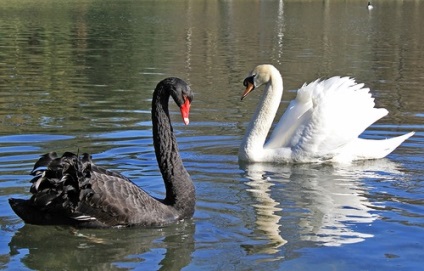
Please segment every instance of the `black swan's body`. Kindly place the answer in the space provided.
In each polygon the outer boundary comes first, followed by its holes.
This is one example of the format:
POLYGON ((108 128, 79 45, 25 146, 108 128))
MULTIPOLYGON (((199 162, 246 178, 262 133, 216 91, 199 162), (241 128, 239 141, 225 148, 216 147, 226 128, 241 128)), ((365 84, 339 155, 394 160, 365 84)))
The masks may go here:
POLYGON ((32 180, 31 192, 33 196, 27 200, 9 198, 10 204, 15 213, 27 223, 45 225, 70 225, 78 227, 149 226, 163 226, 184 219, 192 217, 195 206, 195 190, 192 181, 181 160, 168 112, 168 103, 170 95, 180 108, 185 124, 188 124, 188 117, 192 95, 190 88, 183 80, 176 78, 166 78, 159 83, 154 91, 152 105, 153 139, 156 156, 166 189, 166 199, 158 199, 151 196, 121 174, 98 167, 92 163, 91 158, 88 154, 84 154, 80 157, 68 151, 58 158, 55 153, 45 154, 37 161, 31 174, 35 176, 32 180))

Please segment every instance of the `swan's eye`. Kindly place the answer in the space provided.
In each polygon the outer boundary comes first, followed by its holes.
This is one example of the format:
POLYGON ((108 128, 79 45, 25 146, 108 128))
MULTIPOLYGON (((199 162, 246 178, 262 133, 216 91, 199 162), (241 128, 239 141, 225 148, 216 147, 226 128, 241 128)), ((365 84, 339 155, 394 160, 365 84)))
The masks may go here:
POLYGON ((246 88, 250 82, 251 85, 252 83, 253 85, 253 80, 255 75, 251 75, 253 76, 250 76, 244 79, 246 80, 243 81, 243 84, 246 88))
POLYGON ((190 103, 191 105, 192 100, 192 96, 188 95, 185 95, 184 93, 183 97, 184 103, 187 99, 190 103))

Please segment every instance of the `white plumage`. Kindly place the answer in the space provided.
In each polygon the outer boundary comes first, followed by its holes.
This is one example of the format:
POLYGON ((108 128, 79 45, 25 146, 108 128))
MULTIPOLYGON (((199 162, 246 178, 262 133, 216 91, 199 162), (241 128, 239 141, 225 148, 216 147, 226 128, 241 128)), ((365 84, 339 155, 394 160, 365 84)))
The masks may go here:
POLYGON ((305 84, 298 90, 296 99, 292 100, 267 141, 265 141, 280 103, 283 91, 282 77, 277 69, 271 65, 259 65, 254 69, 249 77, 245 79, 246 89, 243 98, 255 88, 265 83, 264 94, 242 142, 239 153, 239 160, 254 162, 346 162, 363 159, 375 159, 385 157, 405 140, 414 134, 413 132, 398 137, 382 140, 362 139, 358 137, 365 129, 388 113, 385 108, 375 108, 374 99, 371 95, 368 88, 364 88, 364 84, 357 84, 354 79, 347 77, 333 77, 326 80, 317 80, 309 84, 305 84))

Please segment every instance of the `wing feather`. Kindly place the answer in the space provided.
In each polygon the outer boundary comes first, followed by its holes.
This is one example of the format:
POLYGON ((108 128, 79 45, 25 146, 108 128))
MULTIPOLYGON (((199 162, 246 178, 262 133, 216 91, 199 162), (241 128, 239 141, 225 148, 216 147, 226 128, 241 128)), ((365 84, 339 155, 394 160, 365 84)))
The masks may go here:
POLYGON ((299 89, 295 100, 291 101, 286 111, 279 121, 265 146, 267 148, 291 148, 293 152, 294 156, 303 156, 306 154, 310 155, 315 153, 321 156, 332 153, 356 138, 370 125, 387 114, 388 110, 381 108, 374 108, 375 104, 371 94, 369 88, 365 88, 363 84, 357 84, 354 79, 347 77, 340 77, 336 76, 325 80, 317 80, 309 84, 305 84, 299 89))

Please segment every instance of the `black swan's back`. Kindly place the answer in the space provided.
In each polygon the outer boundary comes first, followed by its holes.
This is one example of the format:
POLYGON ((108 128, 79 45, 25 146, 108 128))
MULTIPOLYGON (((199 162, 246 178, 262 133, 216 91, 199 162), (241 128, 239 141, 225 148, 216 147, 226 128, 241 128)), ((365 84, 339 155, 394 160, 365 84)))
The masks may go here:
POLYGON ((168 100, 171 95, 180 108, 184 118, 188 118, 188 112, 192 97, 191 90, 185 82, 177 78, 167 78, 160 82, 155 89, 152 107, 152 116, 155 151, 164 181, 167 193, 166 198, 162 200, 152 197, 147 193, 121 174, 104 169, 95 165, 87 153, 80 156, 67 152, 60 157, 54 152, 43 155, 35 164, 32 173, 33 177, 30 191, 32 195, 30 199, 9 199, 10 204, 15 213, 27 223, 43 225, 71 225, 79 227, 100 227, 123 226, 163 226, 184 219, 192 217, 194 212, 195 198, 194 186, 189 175, 183 165, 169 119, 168 106, 168 100))

